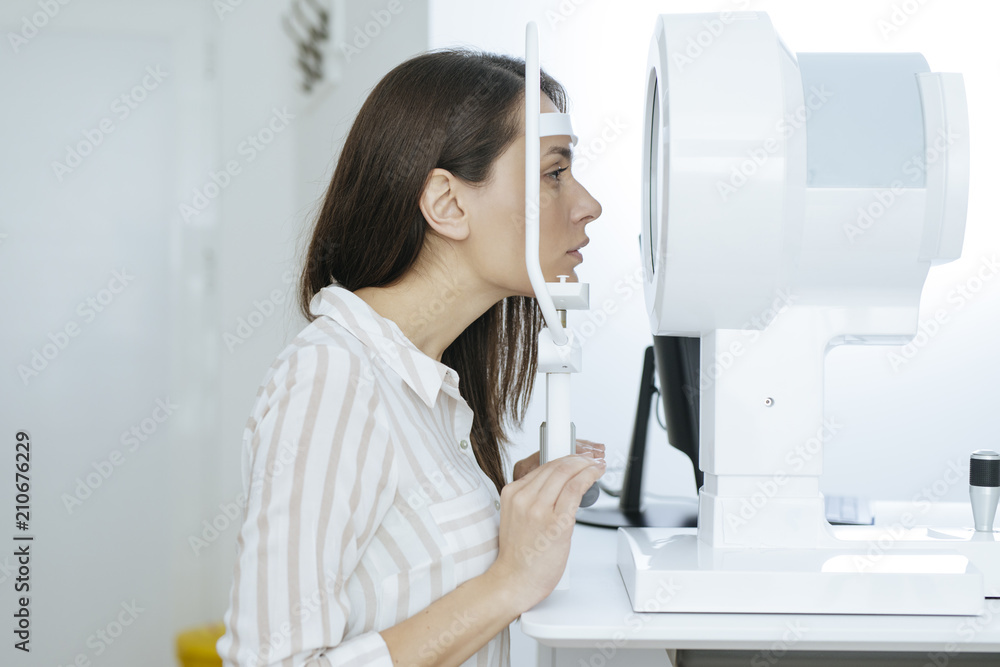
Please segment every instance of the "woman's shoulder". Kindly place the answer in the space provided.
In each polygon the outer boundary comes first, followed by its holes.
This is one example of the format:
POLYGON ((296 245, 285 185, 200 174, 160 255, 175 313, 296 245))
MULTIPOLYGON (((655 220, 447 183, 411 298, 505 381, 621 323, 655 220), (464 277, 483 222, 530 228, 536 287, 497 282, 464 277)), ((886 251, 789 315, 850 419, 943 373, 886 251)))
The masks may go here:
POLYGON ((260 414, 295 386, 305 383, 312 385, 319 381, 343 384, 357 392, 373 386, 372 361, 364 344, 337 322, 329 318, 320 317, 307 325, 278 354, 266 372, 259 386, 253 413, 260 414))

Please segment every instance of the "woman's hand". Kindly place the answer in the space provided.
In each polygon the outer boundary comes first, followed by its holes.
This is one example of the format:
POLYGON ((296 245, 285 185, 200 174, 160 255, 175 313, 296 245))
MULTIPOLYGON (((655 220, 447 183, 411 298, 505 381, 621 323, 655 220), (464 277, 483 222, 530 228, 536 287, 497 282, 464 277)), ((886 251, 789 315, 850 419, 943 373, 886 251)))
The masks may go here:
POLYGON ((489 571, 511 595, 511 601, 518 613, 531 608, 552 592, 562 576, 566 567, 577 510, 584 494, 605 471, 605 461, 581 454, 570 454, 538 466, 519 479, 502 487, 498 556, 489 571))
MULTIPOLYGON (((515 463, 512 473, 513 480, 517 480, 538 467, 540 460, 540 452, 536 452, 530 456, 515 463)), ((604 444, 591 442, 587 440, 576 439, 576 453, 590 455, 597 459, 604 459, 605 455, 605 448, 604 444)))

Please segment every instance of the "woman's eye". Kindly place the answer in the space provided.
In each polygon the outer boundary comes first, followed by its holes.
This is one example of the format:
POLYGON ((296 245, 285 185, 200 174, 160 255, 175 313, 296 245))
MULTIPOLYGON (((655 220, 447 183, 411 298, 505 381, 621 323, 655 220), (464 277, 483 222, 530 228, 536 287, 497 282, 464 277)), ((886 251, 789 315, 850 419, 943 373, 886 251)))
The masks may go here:
POLYGON ((569 167, 564 167, 552 172, 551 172, 546 176, 551 176, 555 179, 553 180, 559 181, 559 176, 562 172, 567 170, 568 168, 569 167))

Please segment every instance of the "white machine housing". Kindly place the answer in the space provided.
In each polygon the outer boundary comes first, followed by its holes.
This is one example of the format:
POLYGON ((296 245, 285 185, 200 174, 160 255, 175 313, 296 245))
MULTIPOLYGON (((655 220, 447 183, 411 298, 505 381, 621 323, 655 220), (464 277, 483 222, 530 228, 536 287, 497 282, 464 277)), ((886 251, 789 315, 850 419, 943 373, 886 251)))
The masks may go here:
POLYGON ((987 591, 1000 592, 1000 550, 996 535, 974 536, 971 529, 932 531, 917 528, 895 532, 878 561, 863 557, 886 538, 885 528, 830 526, 819 487, 824 436, 823 369, 827 351, 839 344, 905 344, 917 334, 920 297, 929 267, 961 257, 970 181, 968 117, 962 74, 932 72, 920 53, 791 53, 764 12, 725 12, 721 14, 668 14, 659 16, 650 45, 646 81, 641 243, 647 309, 653 334, 701 337, 699 455, 705 483, 699 491, 698 534, 667 537, 657 528, 619 528, 619 567, 636 611, 646 610, 659 589, 677 587, 684 592, 656 605, 658 611, 834 613, 977 614, 987 591))

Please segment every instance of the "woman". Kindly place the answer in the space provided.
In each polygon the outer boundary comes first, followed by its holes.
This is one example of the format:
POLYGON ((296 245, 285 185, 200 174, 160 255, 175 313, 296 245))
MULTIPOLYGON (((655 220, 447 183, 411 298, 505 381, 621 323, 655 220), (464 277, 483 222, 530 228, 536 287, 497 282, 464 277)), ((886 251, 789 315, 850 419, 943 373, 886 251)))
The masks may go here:
MULTIPOLYGON (((603 472, 603 445, 581 441, 576 453, 538 466, 538 453, 517 463, 510 484, 504 480, 505 425, 522 423, 536 373, 536 340, 542 321, 524 263, 524 65, 521 60, 463 49, 424 53, 396 67, 371 91, 348 134, 309 245, 300 287, 300 305, 310 323, 278 357, 266 375, 244 433, 244 471, 248 494, 224 635, 216 647, 227 665, 509 665, 509 623, 551 593, 565 570, 574 518, 583 494, 603 472)), ((542 271, 547 282, 574 275, 587 224, 601 215, 601 205, 572 177, 568 136, 542 137, 540 239, 542 271)), ((565 111, 563 87, 542 72, 540 112, 565 111)))

